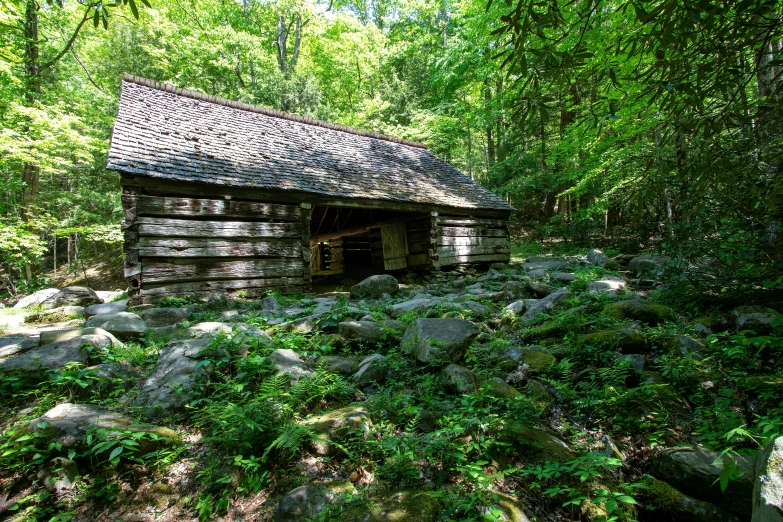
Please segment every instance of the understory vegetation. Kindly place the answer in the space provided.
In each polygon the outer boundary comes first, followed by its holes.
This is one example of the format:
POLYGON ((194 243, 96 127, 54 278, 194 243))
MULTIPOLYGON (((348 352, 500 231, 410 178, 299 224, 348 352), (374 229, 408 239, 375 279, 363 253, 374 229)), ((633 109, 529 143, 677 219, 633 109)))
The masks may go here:
MULTIPOLYGON (((486 295, 473 295, 478 273, 427 288, 430 295, 447 295, 449 301, 403 313, 377 342, 363 343, 336 335, 337 324, 365 315, 382 321, 395 303, 412 298, 405 289, 392 299, 358 302, 339 296, 329 312, 317 317, 313 332, 297 333, 286 323, 268 328, 272 316, 253 300, 214 305, 194 304, 186 297, 167 300, 162 306, 191 306, 190 318, 173 334, 156 335, 93 354, 95 362, 129 364, 139 371, 134 378, 107 379, 77 363, 33 378, 4 377, 0 385, 3 425, 0 440, 0 490, 17 499, 6 514, 13 520, 76 520, 117 518, 149 508, 183 517, 235 519, 252 511, 254 520, 269 520, 281 495, 298 486, 315 482, 348 484, 313 520, 336 520, 393 492, 412 490, 435 503, 439 520, 517 520, 514 509, 538 520, 657 520, 655 508, 666 499, 650 495, 649 474, 660 449, 697 445, 717 451, 723 460, 722 489, 742 475, 734 460, 752 454, 783 431, 781 314, 768 334, 732 328, 722 310, 693 308, 668 300, 672 293, 653 291, 649 301, 653 311, 635 323, 615 310, 633 294, 616 295, 585 292, 585 282, 619 274, 613 269, 579 266, 571 283, 550 283, 572 291, 564 305, 525 324, 492 295, 507 290, 519 268, 514 264, 494 278, 480 280, 486 295), (264 329, 271 337, 250 335, 239 329, 215 336, 196 367, 211 370, 181 409, 153 421, 176 431, 176 436, 162 437, 160 429, 90 430, 81 445, 65 448, 29 424, 59 403, 86 403, 141 419, 146 411, 135 402, 141 385, 155 366, 159 350, 193 324, 222 320, 225 310, 239 310, 244 323, 264 329), (469 389, 450 390, 437 363, 421 364, 400 346, 401 333, 419 317, 468 319, 480 329, 463 362, 473 375, 469 389), (338 438, 315 430, 313 420, 341 408, 360 404, 371 421, 342 432, 338 438), (383 354, 381 377, 362 383, 326 364, 326 356, 341 356, 357 361, 373 354, 383 354), (270 357, 274 350, 293 350, 314 369, 311 376, 295 380, 275 369, 270 357), (64 459, 78 463, 79 477, 73 488, 57 492, 45 483, 64 459), (532 356, 523 362, 507 359, 509 348, 532 345, 547 357, 544 364, 532 356), (642 353, 646 366, 638 372, 620 355, 642 353), (700 348, 685 351, 677 341, 686 335, 700 348), (695 325, 709 326, 713 333, 700 334, 695 325), (618 334, 631 324, 632 337, 618 334), (484 304, 478 312, 465 302, 484 304)), ((300 306, 305 317, 317 304, 306 296, 277 296, 283 306, 300 306)))

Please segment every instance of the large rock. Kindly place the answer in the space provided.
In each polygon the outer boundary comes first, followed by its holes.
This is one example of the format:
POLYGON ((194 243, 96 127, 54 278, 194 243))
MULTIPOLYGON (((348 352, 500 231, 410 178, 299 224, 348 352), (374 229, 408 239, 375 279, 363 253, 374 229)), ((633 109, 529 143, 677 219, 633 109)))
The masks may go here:
POLYGON ((397 318, 408 312, 417 311, 430 308, 442 302, 440 298, 428 296, 417 296, 413 299, 392 305, 390 312, 390 316, 397 318))
POLYGON ((175 340, 168 343, 161 349, 157 364, 151 376, 145 381, 137 398, 137 404, 145 407, 147 416, 153 416, 181 408, 196 397, 197 384, 204 381, 210 375, 214 368, 214 364, 200 364, 212 340, 208 337, 198 339, 175 340))
POLYGON ((439 376, 439 380, 443 386, 444 390, 448 393, 455 394, 467 394, 475 392, 478 388, 479 384, 478 379, 475 374, 465 367, 455 364, 450 364, 441 371, 439 376))
POLYGON ((683 355, 696 354, 707 348, 707 346, 703 341, 695 339, 686 335, 673 334, 665 338, 666 343, 670 349, 678 352, 683 355))
POLYGON ((740 477, 734 480, 730 480, 725 491, 721 492, 719 483, 723 462, 720 453, 704 449, 698 449, 691 451, 672 451, 659 454, 653 461, 652 473, 655 477, 665 481, 686 494, 701 500, 718 505, 742 517, 749 517, 752 511, 754 478, 754 459, 736 455, 732 455, 739 467, 740 477))
POLYGON ((305 522, 311 520, 319 514, 327 504, 334 504, 340 502, 344 496, 355 494, 355 488, 350 482, 340 481, 335 481, 321 484, 309 484, 298 487, 286 494, 281 500, 272 520, 274 522, 305 522))
POLYGON ((88 318, 101 314, 110 314, 122 312, 127 312, 128 299, 93 305, 85 308, 83 312, 84 316, 88 318))
POLYGON ((261 311, 269 315, 276 315, 282 312, 282 307, 276 298, 272 295, 268 295, 263 299, 261 301, 261 311))
POLYGON ((56 288, 47 288, 35 292, 19 300, 13 307, 13 309, 22 309, 30 307, 34 305, 38 305, 60 292, 60 290, 56 288))
POLYGON ((603 267, 607 264, 608 258, 601 250, 597 249, 590 249, 587 254, 587 261, 594 266, 603 267))
POLYGON ((771 441, 767 445, 759 454, 756 459, 755 478, 753 493, 753 499, 752 522, 783 522, 783 435, 771 441))
POLYGON ((82 306, 86 307, 92 305, 104 302, 93 290, 85 287, 72 286, 63 288, 62 290, 43 301, 41 304, 48 308, 54 308, 64 306, 82 306))
POLYGON ((328 521, 353 522, 434 522, 440 518, 441 506, 438 500, 433 496, 419 490, 404 490, 381 495, 377 497, 372 497, 365 503, 350 508, 337 515, 328 521))
POLYGON ((374 275, 369 277, 357 284, 351 287, 350 292, 352 298, 380 298, 385 294, 394 295, 399 289, 399 284, 396 278, 390 275, 383 274, 381 275, 374 275))
POLYGON ((549 295, 541 299, 535 300, 528 300, 526 303, 526 309, 521 319, 523 323, 528 323, 534 321, 540 313, 548 313, 565 304, 566 300, 572 297, 572 293, 564 290, 560 290, 549 295))
POLYGON ((80 319, 84 316, 85 308, 80 306, 65 306, 52 309, 44 310, 40 312, 27 315, 24 319, 24 323, 58 323, 68 321, 75 319, 80 319))
POLYGON ((356 373, 359 368, 359 364, 357 360, 351 358, 339 356, 323 356, 318 359, 318 365, 326 370, 343 376, 344 377, 349 377, 356 373))
POLYGON ((124 345, 113 335, 101 328, 92 327, 90 328, 80 328, 61 330, 46 330, 40 332, 39 343, 42 346, 48 344, 65 341, 76 337, 97 335, 106 337, 110 339, 112 346, 120 348, 124 345))
POLYGON ((82 443, 89 430, 95 428, 113 431, 125 431, 154 433, 159 437, 170 439, 176 438, 177 434, 173 430, 155 425, 135 423, 133 419, 119 413, 106 410, 90 404, 81 404, 63 403, 48 411, 42 416, 32 421, 28 428, 33 431, 42 431, 50 435, 52 441, 61 444, 66 447, 72 447, 82 443))
POLYGON ((203 322, 195 325, 189 328, 185 331, 185 336, 191 338, 213 338, 219 335, 224 335, 236 342, 247 342, 252 339, 259 340, 265 344, 271 342, 271 337, 265 332, 256 327, 243 323, 207 322, 203 322))
POLYGON ((405 352, 413 354, 420 362, 431 363, 438 361, 453 362, 458 362, 462 361, 469 346, 477 336, 479 332, 474 324, 466 320, 449 318, 445 319, 434 319, 420 318, 409 325, 405 332, 402 342, 402 347, 405 352))
POLYGON ((491 396, 508 399, 515 399, 522 396, 522 393, 512 386, 508 384, 501 378, 497 377, 488 380, 488 391, 491 396))
POLYGON ((587 334, 581 337, 584 344, 598 348, 617 350, 624 354, 645 353, 648 351, 649 347, 647 340, 638 328, 630 327, 620 329, 600 331, 587 334))
POLYGON ((664 481, 649 477, 641 480, 646 489, 639 489, 638 498, 646 505, 654 506, 655 520, 673 520, 679 522, 740 522, 740 518, 729 512, 713 504, 694 498, 683 493, 664 481))
POLYGON ((526 462, 536 463, 553 462, 565 462, 573 459, 575 455, 566 443, 545 430, 522 424, 510 424, 506 430, 505 437, 524 457, 526 462))
POLYGON ((145 336, 147 332, 147 326, 140 316, 129 312, 120 312, 116 313, 102 314, 93 316, 87 321, 86 326, 104 329, 115 336, 120 339, 135 339, 145 336))
MULTIPOLYGON (((342 335, 347 340, 353 340, 361 343, 372 344, 380 342, 389 335, 390 328, 383 324, 372 321, 344 321, 337 324, 338 334, 342 335)), ((397 324, 401 327, 401 323, 397 324)))
POLYGON ((519 364, 527 364, 530 370, 536 372, 544 371, 552 366, 556 364, 557 360, 553 355, 540 348, 536 347, 535 349, 526 348, 521 350, 519 361, 519 364))
POLYGON ((737 330, 752 330, 759 334, 764 334, 769 333, 773 330, 772 323, 779 314, 775 310, 759 306, 740 306, 731 311, 730 317, 733 325, 737 330))
POLYGON ((298 353, 290 349, 276 349, 267 358, 274 368, 276 373, 288 376, 291 381, 297 381, 302 378, 311 378, 314 374, 311 365, 300 358, 298 353))
POLYGON ((329 442, 333 441, 338 443, 345 438, 360 433, 365 437, 369 434, 372 424, 367 411, 362 405, 351 405, 325 413, 318 417, 304 421, 320 438, 311 442, 313 452, 318 455, 339 454, 339 448, 329 442))
POLYGON ((587 290, 596 293, 616 294, 626 289, 627 283, 625 279, 615 276, 607 275, 598 280, 589 282, 587 285, 587 290))
POLYGON ((190 314, 190 310, 186 308, 176 308, 169 307, 165 308, 149 308, 141 312, 140 316, 147 326, 156 328, 176 325, 187 320, 190 314))
POLYGON ((0 373, 13 371, 24 372, 37 372, 45 369, 54 370, 61 368, 70 363, 86 364, 90 357, 90 352, 84 348, 88 346, 97 351, 107 349, 112 343, 110 337, 99 335, 84 335, 22 351, 18 351, 0 360, 0 373))
POLYGON ((0 362, 10 356, 26 351, 39 345, 39 339, 35 337, 8 337, 4 338, 0 338, 0 362))
POLYGON ((602 315, 618 320, 628 319, 641 321, 651 326, 655 326, 668 321, 675 321, 677 316, 673 309, 665 305, 650 303, 640 300, 632 299, 606 304, 602 312, 602 315))
POLYGON ((359 369, 353 377, 353 381, 360 385, 368 384, 374 382, 381 383, 385 380, 387 369, 384 363, 386 357, 380 354, 373 354, 363 359, 359 364, 359 369))
POLYGON ((662 274, 666 265, 671 262, 671 258, 664 256, 637 256, 628 263, 628 269, 637 277, 647 274, 647 275, 658 276, 662 274))

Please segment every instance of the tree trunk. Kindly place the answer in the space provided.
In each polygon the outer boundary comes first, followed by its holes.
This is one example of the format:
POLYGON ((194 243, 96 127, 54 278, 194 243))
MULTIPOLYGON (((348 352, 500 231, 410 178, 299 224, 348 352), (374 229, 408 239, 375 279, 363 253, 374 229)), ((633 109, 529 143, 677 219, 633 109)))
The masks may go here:
MULTIPOLYGON (((25 102, 31 107, 39 98, 41 90, 41 82, 39 58, 38 15, 38 5, 35 0, 27 0, 26 4, 24 33, 26 42, 24 59, 25 67, 25 102)), ((24 184, 22 191, 22 218, 27 220, 29 208, 37 194, 40 176, 40 167, 34 163, 25 162, 22 167, 22 180, 24 184)), ((27 128, 28 134, 31 129, 27 128)))
MULTIPOLYGON (((493 167, 496 161, 495 148, 494 129, 491 120, 486 124, 487 148, 488 168, 493 167)), ((484 84, 484 94, 486 109, 487 113, 491 113, 492 95, 489 78, 486 78, 484 84)))
POLYGON ((277 21, 277 37, 276 41, 277 49, 277 61, 281 74, 286 75, 287 73, 287 33, 284 16, 280 14, 277 21))

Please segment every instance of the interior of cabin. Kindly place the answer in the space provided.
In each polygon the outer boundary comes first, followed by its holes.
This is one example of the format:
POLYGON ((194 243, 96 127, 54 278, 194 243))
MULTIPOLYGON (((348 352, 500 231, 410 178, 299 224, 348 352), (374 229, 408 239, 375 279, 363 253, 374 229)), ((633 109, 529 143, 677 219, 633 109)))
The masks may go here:
POLYGON ((372 274, 400 272, 425 268, 429 262, 428 251, 432 224, 429 212, 406 212, 382 209, 337 207, 333 206, 314 206, 311 216, 310 231, 311 266, 314 285, 325 280, 359 281, 372 274))

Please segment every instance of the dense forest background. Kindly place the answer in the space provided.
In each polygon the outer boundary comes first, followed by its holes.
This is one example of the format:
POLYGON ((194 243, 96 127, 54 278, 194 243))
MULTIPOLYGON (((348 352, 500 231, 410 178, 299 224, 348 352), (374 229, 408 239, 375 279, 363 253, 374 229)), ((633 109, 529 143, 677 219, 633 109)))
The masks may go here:
POLYGON ((610 243, 626 251, 656 249, 681 261, 680 280, 709 295, 779 288, 783 279, 780 242, 783 110, 781 104, 782 45, 781 2, 754 0, 723 2, 663 0, 490 1, 482 0, 276 0, 125 0, 118 5, 99 1, 0 0, 0 244, 5 292, 16 293, 42 285, 56 258, 119 256, 121 208, 117 175, 104 169, 122 71, 216 95, 419 141, 516 206, 519 233, 594 245, 610 243))

